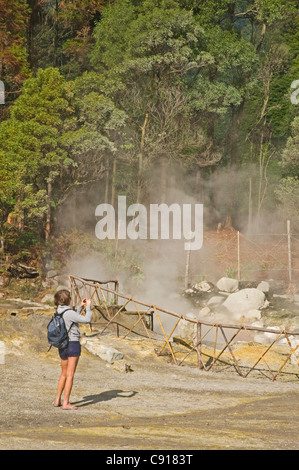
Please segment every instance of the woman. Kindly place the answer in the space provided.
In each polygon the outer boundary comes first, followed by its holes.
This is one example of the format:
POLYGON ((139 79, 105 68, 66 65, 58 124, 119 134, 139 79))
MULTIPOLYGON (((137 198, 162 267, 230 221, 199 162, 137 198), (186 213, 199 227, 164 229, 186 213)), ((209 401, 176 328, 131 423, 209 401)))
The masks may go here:
POLYGON ((80 334, 78 323, 90 323, 92 315, 90 299, 84 299, 76 311, 72 310, 69 306, 71 302, 71 293, 67 290, 59 290, 54 297, 54 302, 57 307, 57 313, 62 314, 69 337, 69 343, 67 348, 58 351, 61 359, 61 375, 58 384, 57 395, 54 406, 61 406, 61 397, 64 390, 64 397, 62 405, 62 409, 67 410, 76 409, 78 408, 70 404, 69 400, 72 388, 74 375, 81 353, 80 334), (81 311, 84 305, 86 305, 86 315, 84 316, 80 314, 81 311))

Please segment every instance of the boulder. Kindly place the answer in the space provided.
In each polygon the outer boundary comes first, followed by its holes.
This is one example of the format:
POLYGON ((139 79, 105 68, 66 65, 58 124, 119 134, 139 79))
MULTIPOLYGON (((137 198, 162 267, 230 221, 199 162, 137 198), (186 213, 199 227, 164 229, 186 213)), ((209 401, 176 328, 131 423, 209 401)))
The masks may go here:
POLYGON ((201 310, 200 308, 199 315, 199 320, 202 317, 209 316, 209 315, 211 312, 210 308, 207 305, 205 308, 204 306, 201 310))
POLYGON ((236 291, 238 288, 239 284, 238 280, 232 278, 222 277, 216 284, 217 287, 220 291, 227 292, 231 293, 236 291))
POLYGON ((124 357, 123 353, 112 347, 105 345, 101 344, 99 341, 95 340, 88 339, 84 338, 81 342, 87 350, 93 354, 98 356, 99 357, 103 360, 108 362, 108 363, 112 364, 116 361, 122 360, 124 357))
POLYGON ((178 329, 179 333, 178 333, 181 338, 188 340, 193 339, 196 337, 197 325, 196 323, 188 321, 187 319, 189 318, 195 320, 197 320, 197 316, 193 313, 189 313, 186 315, 186 319, 187 320, 183 319, 179 322, 178 329))
POLYGON ((257 289, 258 289, 265 293, 269 292, 270 288, 270 284, 269 283, 265 281, 262 281, 258 284, 257 289))
POLYGON ((206 281, 202 281, 198 283, 197 283, 192 286, 192 289, 196 291, 197 292, 210 292, 213 290, 214 286, 211 282, 206 281))
POLYGON ((260 320, 261 318, 261 314, 260 310, 256 309, 252 309, 247 312, 244 312, 243 317, 247 319, 248 320, 260 320))
MULTIPOLYGON (((272 326, 270 327, 273 332, 273 333, 268 331, 266 332, 258 332, 254 334, 254 341, 263 344, 271 344, 277 337, 277 336, 281 330, 278 326, 272 326)), ((281 342, 277 342, 277 344, 283 344, 287 342, 284 338, 281 342)))
POLYGON ((207 305, 209 308, 213 308, 213 306, 215 306, 219 305, 223 303, 226 297, 220 296, 212 296, 207 303, 207 305))
POLYGON ((230 294, 227 298, 223 304, 227 309, 228 311, 232 313, 235 318, 241 317, 246 315, 250 310, 258 310, 267 306, 267 303, 264 292, 258 289, 254 288, 246 288, 234 293, 230 294))
POLYGON ((289 338, 293 352, 291 358, 291 364, 294 365, 299 365, 299 341, 298 337, 290 336, 289 337, 289 338))

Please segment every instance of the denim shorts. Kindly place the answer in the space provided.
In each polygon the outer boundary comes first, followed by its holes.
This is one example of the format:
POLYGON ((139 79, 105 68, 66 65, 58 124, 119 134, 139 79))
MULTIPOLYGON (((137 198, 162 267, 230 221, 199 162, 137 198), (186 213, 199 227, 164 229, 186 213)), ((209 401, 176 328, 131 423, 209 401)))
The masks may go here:
POLYGON ((69 358, 67 357, 79 357, 81 354, 81 345, 79 341, 70 341, 66 349, 59 349, 59 354, 61 359, 65 360, 69 358))

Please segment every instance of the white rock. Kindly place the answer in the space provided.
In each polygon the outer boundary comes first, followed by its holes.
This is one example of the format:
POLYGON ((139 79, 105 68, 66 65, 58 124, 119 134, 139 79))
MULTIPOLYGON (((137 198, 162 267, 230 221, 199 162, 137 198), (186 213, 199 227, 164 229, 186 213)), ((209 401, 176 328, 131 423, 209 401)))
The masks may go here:
POLYGON ((256 309, 252 309, 244 313, 244 317, 249 320, 260 320, 261 318, 261 314, 260 310, 256 309))
MULTIPOLYGON (((271 330, 273 330, 273 332, 258 332, 255 334, 254 335, 254 341, 264 344, 271 344, 277 337, 277 336, 281 330, 280 328, 275 326, 271 326, 271 330)), ((276 343, 279 344, 279 342, 276 343)))
POLYGON ((207 307, 203 307, 199 312, 199 318, 202 317, 208 316, 211 312, 210 308, 206 306, 207 307))
POLYGON ((207 281, 202 281, 198 283, 197 283, 191 287, 197 291, 202 292, 208 292, 212 291, 213 287, 213 284, 207 281))
POLYGON ((269 283, 265 281, 262 281, 258 284, 257 289, 258 289, 265 293, 268 292, 269 292, 270 286, 270 284, 269 283))
POLYGON ((266 307, 266 303, 265 294, 261 291, 254 288, 246 288, 234 293, 230 294, 227 298, 223 304, 229 311, 238 317, 244 316, 245 314, 251 310, 255 310, 266 307))
POLYGON ((217 305, 222 304, 225 299, 224 297, 220 296, 215 296, 211 297, 207 303, 208 306, 211 307, 217 305))
POLYGON ((184 319, 180 320, 178 327, 179 335, 181 337, 188 340, 192 339, 196 337, 197 328, 197 324, 193 322, 188 321, 187 318, 196 320, 196 316, 192 313, 188 313, 186 316, 186 320, 184 319))
POLYGON ((294 365, 298 365, 299 363, 299 341, 298 337, 290 336, 289 338, 291 345, 292 348, 294 352, 293 353, 291 356, 291 364, 294 365))
POLYGON ((230 293, 235 292, 238 288, 238 284, 239 286, 238 280, 230 278, 224 277, 222 277, 216 284, 217 288, 221 291, 228 292, 230 293))
POLYGON ((195 292, 193 289, 189 288, 185 290, 184 293, 188 295, 194 294, 195 292))
POLYGON ((99 356, 102 360, 106 361, 111 364, 115 362, 115 361, 122 360, 124 356, 121 352, 112 347, 108 346, 102 344, 97 341, 85 339, 84 341, 84 338, 81 342, 88 351, 95 355, 99 356))

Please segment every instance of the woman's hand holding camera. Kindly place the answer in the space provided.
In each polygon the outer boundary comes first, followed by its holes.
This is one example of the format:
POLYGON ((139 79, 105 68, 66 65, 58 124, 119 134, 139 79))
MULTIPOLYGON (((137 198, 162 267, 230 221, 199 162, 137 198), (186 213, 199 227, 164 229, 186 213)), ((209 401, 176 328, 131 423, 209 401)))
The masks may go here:
POLYGON ((86 298, 82 300, 80 305, 81 307, 86 306, 90 306, 91 304, 91 299, 87 298, 86 298))

